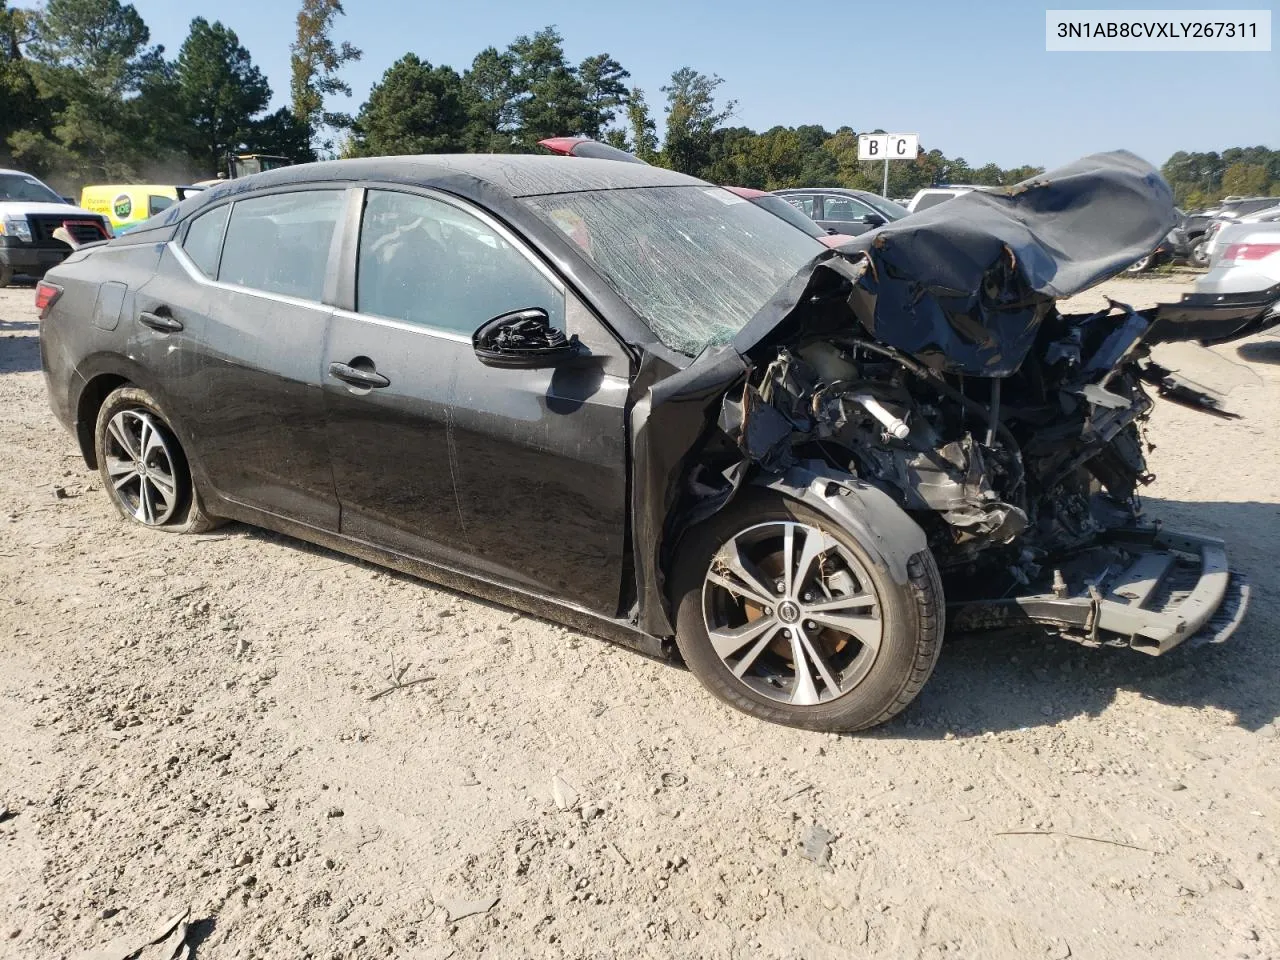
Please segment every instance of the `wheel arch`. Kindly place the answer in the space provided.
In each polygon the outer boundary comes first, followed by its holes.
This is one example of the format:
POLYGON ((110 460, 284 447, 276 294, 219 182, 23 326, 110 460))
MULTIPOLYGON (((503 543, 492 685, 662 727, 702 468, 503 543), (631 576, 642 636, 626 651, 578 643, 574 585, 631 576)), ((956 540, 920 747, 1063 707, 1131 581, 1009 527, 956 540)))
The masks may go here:
MULTIPOLYGON (((905 585, 911 581, 909 566, 914 557, 929 550, 927 538, 922 528, 888 494, 850 474, 835 470, 822 463, 810 463, 793 465, 782 474, 757 472, 744 483, 738 495, 747 490, 768 490, 807 506, 854 534, 889 574, 896 584, 905 585)), ((675 543, 666 558, 663 581, 669 592, 673 581, 671 574, 680 552, 689 537, 686 530, 675 543)), ((729 499, 712 514, 698 521, 704 523, 734 500, 729 499)), ((668 595, 666 601, 669 609, 674 609, 675 598, 668 595)))
POLYGON ((909 564, 916 555, 929 549, 926 535, 921 527, 885 492, 848 474, 830 469, 823 465, 796 465, 781 474, 758 475, 751 484, 755 488, 767 489, 804 504, 830 519, 835 524, 853 533, 865 547, 874 552, 897 584, 904 585, 910 582, 909 564))
POLYGON ((76 380, 83 384, 72 401, 72 408, 75 412, 74 429, 79 448, 87 466, 96 470, 95 430, 97 417, 103 403, 114 390, 124 386, 134 386, 147 392, 162 406, 166 420, 177 435, 186 457, 191 460, 190 446, 184 425, 174 419, 163 390, 158 389, 154 380, 144 369, 128 358, 115 354, 98 354, 88 358, 78 367, 76 380))

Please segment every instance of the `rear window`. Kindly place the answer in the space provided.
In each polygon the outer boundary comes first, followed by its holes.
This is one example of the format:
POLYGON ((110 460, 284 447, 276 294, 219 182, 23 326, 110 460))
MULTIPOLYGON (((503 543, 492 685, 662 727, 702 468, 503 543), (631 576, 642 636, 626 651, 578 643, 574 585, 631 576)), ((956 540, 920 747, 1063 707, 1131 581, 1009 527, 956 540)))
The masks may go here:
POLYGON ((332 237, 345 200, 343 190, 311 190, 270 195, 237 202, 233 205, 218 275, 220 281, 262 291, 317 301, 322 297, 332 237))
POLYGON ((954 198, 954 195, 949 193, 936 193, 923 195, 917 203, 915 209, 916 213, 934 206, 939 205, 954 198))
POLYGON ((826 235, 826 231, 821 228, 817 223, 803 213, 795 206, 779 196, 771 195, 763 197, 753 198, 752 202, 812 237, 821 237, 826 235))
POLYGON ((217 275, 219 257, 230 205, 223 205, 193 219, 182 246, 186 254, 207 277, 214 279, 217 275))

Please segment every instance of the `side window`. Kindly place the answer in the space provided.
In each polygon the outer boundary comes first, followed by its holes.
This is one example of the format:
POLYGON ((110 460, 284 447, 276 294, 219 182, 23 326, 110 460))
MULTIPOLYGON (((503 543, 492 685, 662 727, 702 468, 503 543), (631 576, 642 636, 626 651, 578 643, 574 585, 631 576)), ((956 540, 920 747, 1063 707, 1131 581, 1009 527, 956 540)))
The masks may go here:
POLYGON ((184 251, 201 271, 211 279, 217 277, 218 263, 225 228, 230 208, 229 204, 216 208, 195 218, 190 224, 183 246, 184 251))
POLYGON ((848 222, 858 221, 873 211, 862 203, 850 197, 827 195, 824 199, 824 220, 848 222))
POLYGON ((395 319, 468 336, 489 319, 517 310, 536 307, 546 310, 554 327, 564 329, 564 294, 498 232, 477 217, 446 203, 425 197, 387 191, 370 190, 367 196, 359 245, 357 283, 357 310, 362 313, 395 319))
POLYGON ((164 196, 154 195, 150 195, 148 216, 154 216, 164 210, 173 205, 176 201, 172 198, 164 196))
POLYGON ((815 197, 807 195, 787 195, 783 198, 799 209, 812 219, 815 215, 815 197))
POLYGON ((233 206, 218 276, 220 281, 258 290, 318 301, 322 298, 332 237, 344 205, 345 195, 343 190, 311 190, 265 196, 236 202, 233 206))

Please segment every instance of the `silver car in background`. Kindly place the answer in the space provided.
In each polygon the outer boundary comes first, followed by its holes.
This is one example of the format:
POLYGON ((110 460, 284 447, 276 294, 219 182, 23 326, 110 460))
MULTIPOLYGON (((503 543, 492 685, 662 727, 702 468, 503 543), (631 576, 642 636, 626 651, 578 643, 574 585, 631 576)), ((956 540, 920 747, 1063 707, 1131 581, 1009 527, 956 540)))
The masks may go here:
POLYGON ((1280 222, 1280 197, 1275 205, 1237 216, 1216 218, 1207 226, 1203 260, 1210 266, 1229 242, 1231 228, 1243 225, 1280 222))
POLYGON ((1271 303, 1271 316, 1280 316, 1280 218, 1265 222, 1237 223, 1224 226, 1215 238, 1220 246, 1206 274, 1197 280, 1195 287, 1196 295, 1211 297, 1218 303, 1256 303, 1261 306, 1271 303))

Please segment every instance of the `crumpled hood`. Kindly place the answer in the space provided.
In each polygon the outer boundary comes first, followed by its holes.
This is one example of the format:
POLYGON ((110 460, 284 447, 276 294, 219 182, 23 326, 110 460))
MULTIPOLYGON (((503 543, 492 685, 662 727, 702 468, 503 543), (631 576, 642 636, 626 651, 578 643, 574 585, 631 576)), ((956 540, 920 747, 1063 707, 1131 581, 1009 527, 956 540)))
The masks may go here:
MULTIPOLYGON (((1072 296, 1116 275, 1155 248, 1177 221, 1170 187, 1152 166, 1127 151, 1089 155, 1071 164, 994 193, 974 191, 854 239, 840 247, 837 254, 860 268, 848 305, 874 338, 911 354, 934 369, 972 376, 1007 376, 1017 370, 1034 341, 1040 321, 1058 298, 1072 296)), ((820 261, 809 267, 802 288, 793 283, 735 337, 734 348, 746 355, 789 316, 782 303, 801 304, 826 268, 837 266, 848 277, 847 266, 820 261)))

